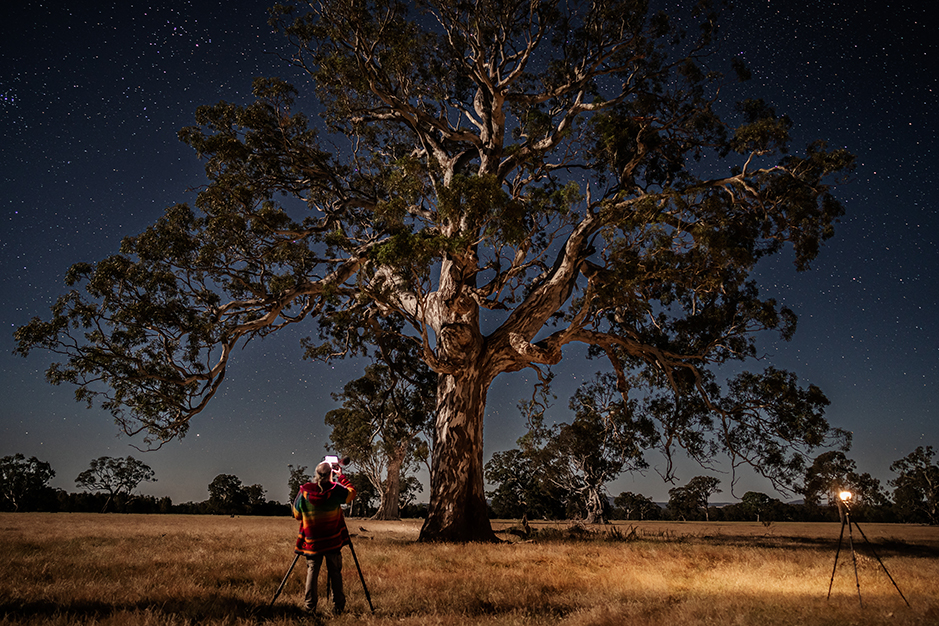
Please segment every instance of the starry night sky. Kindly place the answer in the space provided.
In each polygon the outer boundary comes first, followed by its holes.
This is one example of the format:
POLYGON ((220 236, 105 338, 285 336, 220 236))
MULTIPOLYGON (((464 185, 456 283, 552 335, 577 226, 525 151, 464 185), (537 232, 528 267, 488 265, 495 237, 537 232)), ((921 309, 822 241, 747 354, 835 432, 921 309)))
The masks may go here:
MULTIPOLYGON (((41 0, 28 3, 6 3, 0 11, 0 188, 4 224, 1 253, 0 309, 7 331, 0 335, 0 457, 20 452, 51 463, 57 474, 51 485, 75 491, 74 479, 97 456, 135 456, 154 468, 158 480, 141 491, 180 502, 207 499, 207 485, 219 473, 235 474, 246 484, 262 483, 271 499, 286 501, 287 464, 313 466, 325 454, 328 435, 322 415, 335 405, 329 394, 360 374, 362 363, 345 362, 331 366, 301 360, 298 339, 312 331, 307 326, 255 344, 234 358, 221 395, 195 420, 188 436, 153 453, 138 453, 105 413, 74 402, 72 387, 52 387, 43 378, 52 356, 39 350, 26 359, 13 356, 13 330, 35 316, 47 318, 50 305, 64 291, 63 272, 76 261, 96 261, 116 251, 123 236, 140 232, 174 203, 194 200, 192 189, 206 182, 201 164, 175 133, 193 122, 195 107, 224 100, 246 105, 253 76, 296 77, 276 53, 287 53, 281 38, 266 25, 266 2, 74 2, 41 0)), ((796 122, 794 148, 821 137, 858 155, 858 167, 850 183, 836 191, 848 212, 810 271, 796 274, 785 254, 759 272, 764 293, 778 298, 800 315, 794 342, 764 344, 773 362, 822 387, 830 399, 829 422, 855 433, 850 459, 886 484, 890 464, 923 444, 939 448, 938 213, 939 21, 923 12, 921 2, 877 3, 837 0, 801 3, 772 0, 741 0, 732 18, 723 22, 728 40, 721 53, 746 59, 754 78, 724 97, 764 97, 796 122)), ((486 455, 513 447, 524 429, 515 404, 530 394, 532 374, 525 372, 499 377, 490 390, 486 422, 486 455)), ((598 366, 569 350, 558 369, 556 420, 567 419, 567 398, 598 366)), ((644 477, 624 477, 609 487, 612 494, 630 489, 664 502, 669 486, 651 471, 644 477)), ((745 476, 735 490, 738 497, 751 488, 773 494, 766 482, 745 476)), ((682 483, 705 470, 684 465, 679 478, 682 483)), ((718 500, 729 499, 729 475, 713 474, 725 481, 718 500)))

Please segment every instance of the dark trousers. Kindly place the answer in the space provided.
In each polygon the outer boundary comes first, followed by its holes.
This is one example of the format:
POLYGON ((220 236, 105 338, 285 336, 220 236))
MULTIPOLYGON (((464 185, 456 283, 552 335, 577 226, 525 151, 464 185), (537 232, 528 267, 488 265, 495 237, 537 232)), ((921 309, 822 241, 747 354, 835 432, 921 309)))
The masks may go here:
POLYGON ((307 574, 304 601, 304 609, 311 612, 316 609, 318 597, 317 592, 317 582, 324 557, 326 562, 328 580, 333 596, 333 601, 336 612, 341 612, 345 606, 345 598, 343 589, 342 570, 342 558, 341 549, 329 553, 307 556, 307 574))

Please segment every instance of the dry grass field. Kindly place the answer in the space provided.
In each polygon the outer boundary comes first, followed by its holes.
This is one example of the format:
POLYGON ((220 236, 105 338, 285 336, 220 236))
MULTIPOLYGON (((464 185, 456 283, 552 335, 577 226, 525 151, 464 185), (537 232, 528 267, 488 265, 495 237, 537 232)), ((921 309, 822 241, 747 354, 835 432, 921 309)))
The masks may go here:
MULTIPOLYGON (((522 541, 507 532, 501 545, 428 545, 415 543, 420 522, 379 522, 351 519, 347 521, 376 612, 370 613, 351 555, 345 550, 346 615, 330 618, 325 600, 320 603, 330 624, 401 625, 459 625, 561 624, 573 626, 864 624, 939 625, 939 528, 860 523, 912 608, 907 607, 861 536, 854 532, 863 607, 859 604, 850 551, 845 543, 835 576, 831 600, 826 599, 840 528, 839 524, 629 523, 586 529, 559 524, 537 524, 539 540, 522 541)), ((315 621, 300 614, 299 603, 305 567, 301 559, 273 608, 267 606, 293 558, 292 543, 297 524, 289 518, 251 518, 69 514, 0 514, 0 625, 59 625, 292 624, 315 621)), ((509 530, 510 522, 496 524, 498 531, 509 530)))

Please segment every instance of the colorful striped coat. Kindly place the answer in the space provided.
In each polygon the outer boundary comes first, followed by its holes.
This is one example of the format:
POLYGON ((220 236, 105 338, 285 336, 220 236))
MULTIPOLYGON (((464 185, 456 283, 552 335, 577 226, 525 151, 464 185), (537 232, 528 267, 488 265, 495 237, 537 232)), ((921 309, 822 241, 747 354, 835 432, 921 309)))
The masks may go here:
POLYGON ((315 482, 306 483, 301 487, 292 507, 293 517, 301 522, 295 552, 304 555, 317 555, 341 549, 350 540, 343 516, 341 505, 352 501, 356 492, 350 481, 344 476, 340 475, 337 483, 332 483, 324 490, 315 482))

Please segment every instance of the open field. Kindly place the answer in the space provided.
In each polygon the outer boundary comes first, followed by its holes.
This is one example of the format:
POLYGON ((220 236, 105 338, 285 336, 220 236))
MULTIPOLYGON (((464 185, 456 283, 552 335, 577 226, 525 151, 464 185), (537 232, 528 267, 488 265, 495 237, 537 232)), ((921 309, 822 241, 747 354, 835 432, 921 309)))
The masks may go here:
MULTIPOLYGON (((346 549, 344 575, 349 610, 343 616, 327 619, 332 624, 401 625, 459 625, 560 624, 578 626, 852 624, 939 625, 939 528, 860 523, 912 608, 907 607, 861 536, 854 532, 863 608, 859 604, 850 551, 845 543, 840 556, 831 600, 826 600, 840 524, 786 524, 640 522, 586 529, 551 523, 533 524, 546 539, 524 542, 508 533, 504 545, 428 545, 415 543, 420 521, 384 522, 349 519, 355 547, 376 611, 370 614, 352 557, 346 549)), ((301 559, 273 609, 267 606, 291 562, 296 523, 288 518, 66 514, 0 514, 0 625, 146 624, 291 624, 307 621, 298 609, 305 567, 301 559)), ((497 530, 507 530, 513 522, 497 522, 497 530)), ((321 598, 320 608, 328 615, 327 603, 321 598)))

